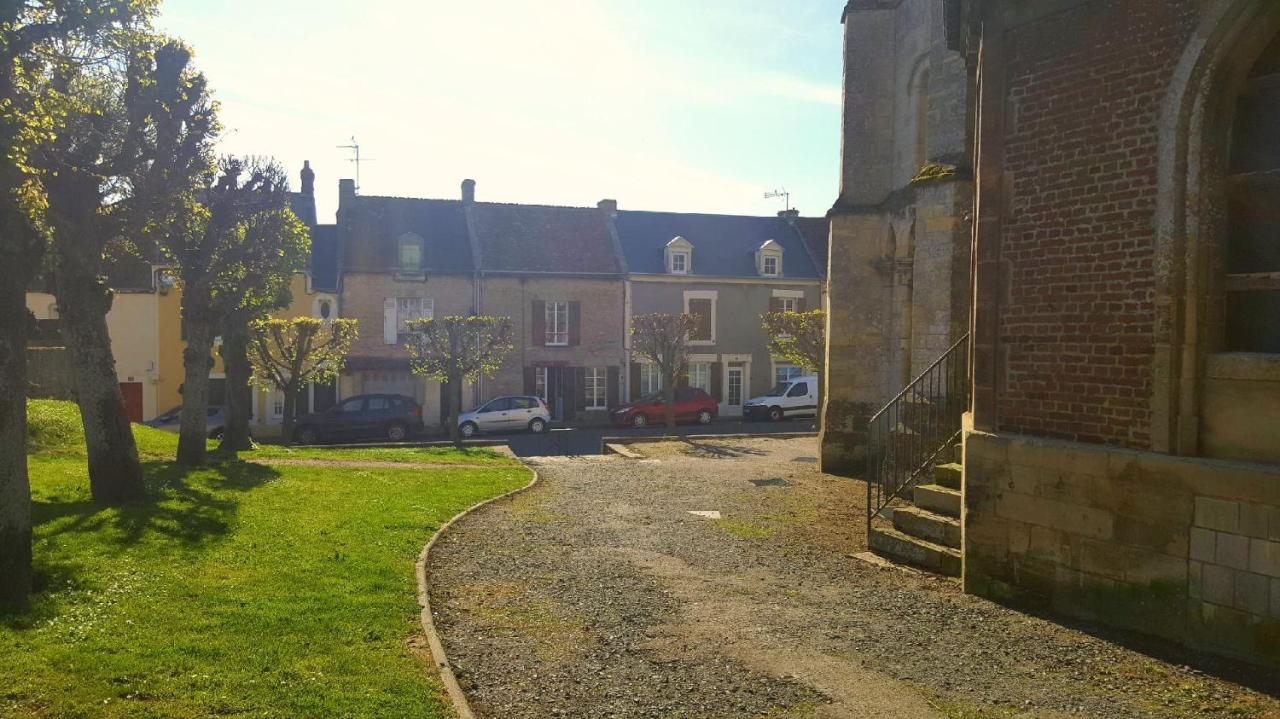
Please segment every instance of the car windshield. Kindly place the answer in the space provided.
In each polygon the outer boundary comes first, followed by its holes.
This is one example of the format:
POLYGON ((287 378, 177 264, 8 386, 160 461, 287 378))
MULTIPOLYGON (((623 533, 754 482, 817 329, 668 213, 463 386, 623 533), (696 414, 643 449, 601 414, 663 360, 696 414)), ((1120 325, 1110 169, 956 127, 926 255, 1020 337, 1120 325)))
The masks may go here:
POLYGON ((779 382, 771 391, 761 396, 768 397, 777 397, 784 396, 791 383, 789 382, 779 382))

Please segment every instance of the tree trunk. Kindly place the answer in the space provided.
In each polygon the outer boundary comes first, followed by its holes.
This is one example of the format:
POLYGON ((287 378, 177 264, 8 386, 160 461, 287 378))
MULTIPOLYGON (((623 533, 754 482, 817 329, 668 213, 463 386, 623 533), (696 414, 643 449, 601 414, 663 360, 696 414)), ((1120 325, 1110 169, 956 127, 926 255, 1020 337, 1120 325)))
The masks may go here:
POLYGON ((27 277, 24 272, 11 271, 0 273, 0 396, 7 399, 0 403, 0 609, 20 609, 25 607, 32 587, 32 541, 31 506, 26 454, 26 344, 32 320, 24 301, 27 277))
POLYGON ((177 461, 185 466, 202 466, 206 461, 208 433, 209 375, 212 365, 212 352, 214 333, 213 324, 198 311, 188 313, 184 296, 184 317, 186 321, 187 343, 183 353, 184 363, 184 375, 177 461))
POLYGON ((676 388, 675 386, 677 378, 672 377, 665 385, 663 389, 665 418, 665 423, 668 433, 675 434, 676 430, 676 419, 674 402, 676 388))
POLYGON ((463 393, 463 382, 464 378, 460 377, 450 380, 450 385, 453 395, 449 415, 449 436, 451 440, 457 447, 461 448, 462 444, 462 440, 458 426, 463 393))
POLYGON ((141 467, 129 419, 118 380, 106 318, 112 303, 112 294, 104 278, 82 274, 61 260, 56 275, 57 302, 62 331, 73 365, 77 398, 86 440, 90 489, 95 501, 112 504, 140 499, 144 493, 141 467))
POLYGON ((251 450, 253 446, 250 430, 250 417, 252 413, 253 393, 250 384, 252 369, 248 356, 248 329, 238 322, 234 327, 226 326, 223 331, 223 342, 220 352, 223 359, 226 376, 226 419, 220 450, 235 452, 251 450))
POLYGON ((298 383, 292 382, 286 387, 281 388, 284 394, 282 426, 281 439, 283 443, 293 443, 294 428, 296 421, 296 399, 298 392, 298 383))

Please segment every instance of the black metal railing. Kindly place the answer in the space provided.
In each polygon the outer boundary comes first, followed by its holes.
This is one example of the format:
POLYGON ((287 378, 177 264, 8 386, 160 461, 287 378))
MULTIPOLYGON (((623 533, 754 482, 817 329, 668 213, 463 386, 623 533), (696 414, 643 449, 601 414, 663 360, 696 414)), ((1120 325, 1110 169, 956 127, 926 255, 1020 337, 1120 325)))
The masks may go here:
POLYGON ((867 504, 868 522, 895 498, 916 484, 933 466, 941 454, 948 451, 961 431, 962 418, 969 405, 969 337, 967 333, 873 416, 868 426, 867 504))

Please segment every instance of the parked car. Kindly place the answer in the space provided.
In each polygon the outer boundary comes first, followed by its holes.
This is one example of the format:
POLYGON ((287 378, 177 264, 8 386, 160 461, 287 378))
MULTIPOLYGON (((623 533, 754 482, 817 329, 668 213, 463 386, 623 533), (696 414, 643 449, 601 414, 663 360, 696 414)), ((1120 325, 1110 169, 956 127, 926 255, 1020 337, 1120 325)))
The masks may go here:
MULTIPOLYGON (((209 405, 206 412, 206 431, 209 439, 219 439, 225 431, 226 415, 225 407, 218 405, 209 405)), ((180 431, 180 418, 182 407, 178 406, 171 409, 142 424, 150 427, 176 433, 180 431)))
POLYGON ((818 378, 814 375, 795 377, 789 381, 779 382, 769 393, 749 399, 744 406, 744 415, 749 419, 767 419, 777 421, 791 417, 812 417, 817 415, 818 378))
POLYGON ((395 442, 403 441, 424 429, 422 407, 413 398, 394 394, 369 394, 347 398, 325 411, 301 415, 296 421, 293 440, 300 444, 314 444, 342 439, 350 440, 379 438, 395 442))
MULTIPOLYGON (((652 424, 661 424, 665 422, 666 414, 663 393, 657 392, 640 398, 611 411, 610 418, 612 423, 619 426, 643 427, 652 424)), ((695 388, 683 387, 675 389, 674 401, 675 417, 677 422, 685 422, 696 421, 701 424, 710 424, 718 415, 718 402, 704 390, 695 388)))
POLYGON ((496 398, 476 409, 460 414, 458 421, 460 434, 464 437, 471 437, 480 432, 506 432, 527 430, 534 433, 545 432, 552 420, 549 408, 541 398, 521 395, 496 398))

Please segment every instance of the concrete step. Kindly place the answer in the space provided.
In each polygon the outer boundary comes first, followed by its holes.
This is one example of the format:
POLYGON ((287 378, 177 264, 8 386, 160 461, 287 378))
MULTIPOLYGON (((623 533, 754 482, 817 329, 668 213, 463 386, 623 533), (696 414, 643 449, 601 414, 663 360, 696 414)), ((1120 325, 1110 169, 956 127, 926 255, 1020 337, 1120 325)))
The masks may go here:
POLYGON ((913 492, 913 503, 919 507, 936 513, 954 517, 960 517, 961 499, 961 494, 959 490, 948 488, 937 484, 917 485, 913 492))
POLYGON ((961 489, 961 482, 963 469, 961 465, 957 463, 935 464, 933 475, 935 483, 944 487, 958 490, 961 489))
POLYGON ((892 519, 893 527, 904 534, 943 546, 957 549, 961 548, 961 532, 959 520, 915 507, 899 507, 893 512, 892 519))
POLYGON ((963 464, 963 442, 957 441, 952 448, 954 463, 963 464))
POLYGON ((956 577, 961 575, 961 556, 958 550, 909 536, 894 528, 872 527, 867 536, 870 549, 877 554, 896 561, 916 566, 936 573, 956 577))

